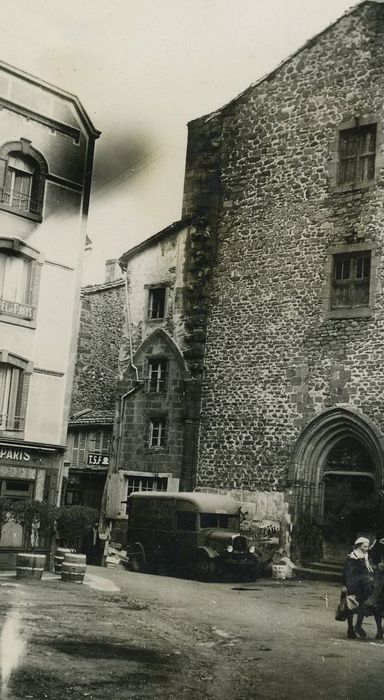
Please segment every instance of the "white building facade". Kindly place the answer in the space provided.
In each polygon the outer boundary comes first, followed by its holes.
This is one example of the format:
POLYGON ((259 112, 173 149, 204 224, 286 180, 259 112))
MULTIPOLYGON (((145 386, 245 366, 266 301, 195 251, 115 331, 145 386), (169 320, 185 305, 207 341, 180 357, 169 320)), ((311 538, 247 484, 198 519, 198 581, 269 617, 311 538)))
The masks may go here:
MULTIPOLYGON (((95 140, 99 135, 77 98, 12 67, 0 62, 0 497, 45 500, 53 504, 59 503, 78 328, 82 256, 85 244, 85 224, 88 210, 95 140)), ((0 540, 0 567, 10 563, 15 553, 25 545, 22 529, 8 522, 2 529, 0 540)))

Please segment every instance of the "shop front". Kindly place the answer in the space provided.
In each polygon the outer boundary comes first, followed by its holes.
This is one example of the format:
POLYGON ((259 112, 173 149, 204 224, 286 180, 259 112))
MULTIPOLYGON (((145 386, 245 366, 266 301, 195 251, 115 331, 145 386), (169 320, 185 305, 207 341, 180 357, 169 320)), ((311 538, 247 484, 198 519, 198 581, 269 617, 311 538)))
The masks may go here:
POLYGON ((5 501, 39 501, 55 505, 58 499, 64 448, 55 446, 49 446, 30 443, 20 444, 0 441, 0 501, 2 505, 0 512, 3 516, 0 525, 0 569, 14 568, 17 552, 29 550, 33 544, 35 550, 50 555, 53 544, 51 536, 47 534, 36 536, 33 543, 29 542, 23 526, 7 518, 5 501))

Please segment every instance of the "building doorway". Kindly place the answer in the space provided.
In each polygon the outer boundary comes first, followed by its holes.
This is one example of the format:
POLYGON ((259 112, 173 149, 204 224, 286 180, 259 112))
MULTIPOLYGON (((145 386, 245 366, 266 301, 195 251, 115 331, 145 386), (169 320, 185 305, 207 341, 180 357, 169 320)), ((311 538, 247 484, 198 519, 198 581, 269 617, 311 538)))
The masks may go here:
POLYGON ((329 561, 336 561, 343 559, 357 536, 362 533, 371 533, 379 527, 379 521, 377 491, 375 487, 375 471, 372 459, 367 449, 356 439, 352 437, 346 437, 338 442, 330 452, 326 460, 323 473, 323 512, 322 516, 323 558, 329 561))
POLYGON ((383 451, 384 438, 374 424, 361 413, 342 407, 333 407, 316 416, 304 429, 296 444, 290 470, 289 488, 293 521, 296 525, 296 544, 300 559, 307 561, 322 560, 338 562, 343 560, 357 536, 377 530, 384 532, 383 503, 384 488, 383 451))

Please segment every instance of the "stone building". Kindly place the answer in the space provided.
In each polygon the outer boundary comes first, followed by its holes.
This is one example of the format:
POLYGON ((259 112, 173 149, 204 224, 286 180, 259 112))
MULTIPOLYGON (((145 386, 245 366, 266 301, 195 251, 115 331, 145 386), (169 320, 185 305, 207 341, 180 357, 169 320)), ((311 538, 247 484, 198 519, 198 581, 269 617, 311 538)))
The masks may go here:
POLYGON ((121 359, 114 446, 106 510, 108 517, 124 519, 124 501, 131 490, 142 488, 198 488, 230 491, 246 505, 253 526, 276 531, 287 518, 289 507, 301 556, 337 559, 357 533, 383 528, 384 460, 384 373, 381 362, 384 345, 383 247, 384 214, 383 72, 384 4, 365 0, 311 40, 271 73, 220 109, 189 124, 182 220, 123 255, 120 262, 127 280, 128 326, 121 359))
POLYGON ((198 227, 208 229, 214 245, 206 281, 209 301, 205 316, 204 370, 198 450, 197 485, 251 491, 284 492, 291 508, 304 554, 337 558, 337 542, 344 551, 357 532, 383 527, 384 460, 383 281, 384 210, 383 75, 384 5, 374 1, 362 2, 288 58, 277 69, 216 112, 190 123, 183 212, 198 227))
MULTIPOLYGON (((81 260, 85 243, 85 227, 88 210, 95 140, 99 135, 76 97, 6 64, 0 62, 0 216, 1 220, 0 255, 0 495, 13 499, 31 499, 59 503, 74 364, 79 314, 81 260)), ((26 544, 21 527, 8 523, 1 528, 0 549, 0 566, 10 566, 16 552, 26 544)))
POLYGON ((103 284, 85 286, 81 292, 81 304, 80 321, 72 398, 68 428, 68 448, 65 458, 67 468, 62 497, 63 503, 67 505, 86 505, 100 510, 105 481, 111 456, 119 354, 123 329, 125 302, 125 289, 120 268, 115 260, 108 260, 106 264, 106 278, 103 284))
POLYGON ((187 221, 178 221, 125 253, 119 260, 126 281, 125 323, 120 352, 113 454, 107 492, 106 517, 113 520, 115 525, 113 537, 123 540, 126 523, 126 499, 129 494, 138 490, 161 490, 176 491, 188 487, 193 479, 195 453, 193 448, 197 425, 196 406, 199 390, 185 358, 187 330, 185 314, 186 278, 186 262, 193 234, 187 221))

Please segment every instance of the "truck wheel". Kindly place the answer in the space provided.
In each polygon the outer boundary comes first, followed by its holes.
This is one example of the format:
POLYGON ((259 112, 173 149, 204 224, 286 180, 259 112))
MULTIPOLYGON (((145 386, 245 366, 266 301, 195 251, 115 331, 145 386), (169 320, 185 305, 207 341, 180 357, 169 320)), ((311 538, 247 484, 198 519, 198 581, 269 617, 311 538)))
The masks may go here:
POLYGON ((208 555, 204 553, 200 553, 196 558, 192 565, 192 578, 199 581, 208 581, 212 579, 215 573, 216 568, 215 563, 208 555))
POLYGON ((146 569, 143 554, 139 553, 136 553, 129 556, 129 559, 127 565, 128 570, 137 573, 145 573, 146 569))
POLYGON ((245 580, 250 582, 255 580, 260 577, 261 568, 260 567, 259 563, 256 561, 252 561, 246 566, 245 580))

